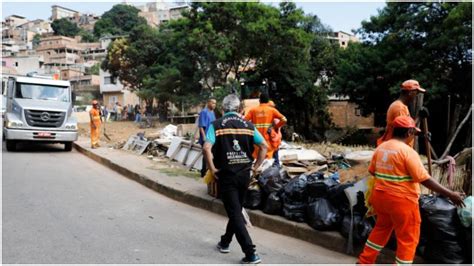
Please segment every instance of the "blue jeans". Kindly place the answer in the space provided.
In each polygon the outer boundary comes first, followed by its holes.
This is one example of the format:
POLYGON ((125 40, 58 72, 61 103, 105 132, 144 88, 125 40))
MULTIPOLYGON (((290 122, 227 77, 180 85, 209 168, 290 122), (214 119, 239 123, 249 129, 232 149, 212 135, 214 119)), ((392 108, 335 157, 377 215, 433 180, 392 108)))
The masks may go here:
POLYGON ((141 114, 137 113, 135 117, 135 121, 133 122, 137 123, 141 122, 141 114))

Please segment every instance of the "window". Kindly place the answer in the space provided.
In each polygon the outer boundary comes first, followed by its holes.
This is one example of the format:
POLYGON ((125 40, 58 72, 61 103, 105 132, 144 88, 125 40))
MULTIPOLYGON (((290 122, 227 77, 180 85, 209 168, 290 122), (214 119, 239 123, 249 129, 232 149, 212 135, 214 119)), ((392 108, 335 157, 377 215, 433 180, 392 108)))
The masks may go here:
POLYGON ((343 47, 345 44, 344 40, 342 43, 343 47))
POLYGON ((355 115, 357 116, 361 116, 361 112, 360 108, 355 108, 355 115))
POLYGON ((6 65, 6 61, 2 61, 2 66, 5 67, 6 65))
POLYGON ((46 100, 66 102, 69 102, 69 92, 68 87, 63 87, 47 85, 35 84, 18 83, 16 89, 15 98, 31 99, 46 100))
POLYGON ((104 84, 116 84, 116 79, 114 77, 110 76, 108 77, 104 77, 104 84))
POLYGON ((15 66, 18 67, 18 62, 15 62, 15 66))

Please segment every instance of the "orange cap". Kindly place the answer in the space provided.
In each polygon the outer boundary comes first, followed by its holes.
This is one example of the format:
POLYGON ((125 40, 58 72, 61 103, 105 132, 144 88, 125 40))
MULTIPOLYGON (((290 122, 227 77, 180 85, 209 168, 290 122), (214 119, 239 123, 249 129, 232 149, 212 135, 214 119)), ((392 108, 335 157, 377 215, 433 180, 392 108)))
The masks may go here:
POLYGON ((424 93, 426 90, 420 87, 419 82, 415 80, 405 80, 401 85, 401 89, 404 90, 412 91, 413 90, 417 90, 424 93))
POLYGON ((421 132, 421 130, 420 129, 416 127, 415 121, 409 116, 399 116, 395 118, 392 124, 394 128, 414 128, 416 131, 421 132))
POLYGON ((92 103, 92 105, 97 105, 98 103, 98 101, 97 100, 93 100, 92 103))

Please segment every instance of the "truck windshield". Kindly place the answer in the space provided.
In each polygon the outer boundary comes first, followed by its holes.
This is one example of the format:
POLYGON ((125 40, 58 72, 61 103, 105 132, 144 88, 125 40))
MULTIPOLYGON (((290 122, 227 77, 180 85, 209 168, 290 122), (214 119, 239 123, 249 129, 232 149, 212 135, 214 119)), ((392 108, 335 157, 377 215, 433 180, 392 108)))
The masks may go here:
POLYGON ((49 85, 39 84, 35 84, 17 83, 17 86, 15 94, 15 98, 31 99, 40 100, 58 101, 63 102, 70 102, 70 97, 68 87, 53 86, 49 85))

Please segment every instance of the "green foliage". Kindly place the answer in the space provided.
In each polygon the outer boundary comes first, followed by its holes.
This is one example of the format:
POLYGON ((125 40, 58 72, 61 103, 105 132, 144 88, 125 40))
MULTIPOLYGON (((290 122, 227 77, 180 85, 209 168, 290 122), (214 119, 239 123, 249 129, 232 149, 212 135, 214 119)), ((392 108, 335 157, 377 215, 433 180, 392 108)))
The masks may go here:
POLYGON ((39 44, 41 39, 41 35, 39 34, 35 34, 32 41, 33 47, 36 48, 39 44))
POLYGON ((466 110, 472 102, 471 88, 472 76, 472 41, 471 37, 472 25, 472 3, 467 2, 455 3, 440 2, 396 3, 389 2, 386 7, 368 21, 364 21, 358 32, 362 37, 363 43, 350 46, 342 53, 337 75, 333 84, 336 92, 349 95, 351 99, 360 105, 365 113, 374 112, 381 115, 380 124, 383 124, 383 115, 386 111, 390 102, 398 95, 400 83, 408 79, 416 79, 427 91, 424 100, 431 112, 431 117, 437 117, 430 120, 430 129, 438 134, 433 135, 433 141, 441 145, 447 137, 446 133, 447 103, 448 96, 451 95, 451 106, 462 105, 462 110, 466 110))
POLYGON ((60 18, 62 19, 54 20, 51 25, 51 26, 55 34, 55 35, 59 35, 63 36, 72 37, 76 36, 79 32, 80 30, 78 26, 73 22, 72 22, 66 18, 60 18))
POLYGON ((183 18, 171 21, 156 29, 143 25, 137 25, 128 32, 128 38, 115 40, 109 48, 107 57, 102 66, 129 87, 138 91, 142 98, 155 97, 161 102, 170 101, 178 105, 191 106, 204 101, 210 94, 222 98, 231 91, 232 84, 238 86, 240 78, 260 80, 264 79, 276 84, 277 89, 272 91, 272 96, 296 130, 310 137, 314 137, 311 132, 318 128, 328 126, 329 118, 326 112, 327 90, 334 73, 339 48, 331 44, 323 37, 331 30, 320 22, 316 16, 306 15, 292 3, 282 3, 279 8, 255 2, 234 2, 230 3, 208 2, 193 2, 189 11, 185 13, 183 18))
POLYGON ((112 9, 104 13, 101 18, 95 23, 94 28, 94 35, 99 38, 105 35, 125 35, 129 33, 134 27, 146 24, 146 20, 138 15, 139 11, 136 7, 124 4, 118 4, 114 5, 112 9))
POLYGON ((80 37, 81 35, 81 41, 84 42, 89 42, 87 43, 93 42, 97 42, 98 40, 99 39, 95 36, 94 36, 92 32, 82 29, 81 28, 78 34, 80 37))
POLYGON ((96 63, 96 64, 89 68, 86 68, 86 74, 89 75, 99 75, 100 73, 100 63, 96 63))

